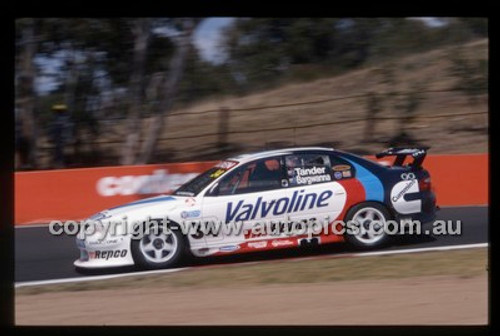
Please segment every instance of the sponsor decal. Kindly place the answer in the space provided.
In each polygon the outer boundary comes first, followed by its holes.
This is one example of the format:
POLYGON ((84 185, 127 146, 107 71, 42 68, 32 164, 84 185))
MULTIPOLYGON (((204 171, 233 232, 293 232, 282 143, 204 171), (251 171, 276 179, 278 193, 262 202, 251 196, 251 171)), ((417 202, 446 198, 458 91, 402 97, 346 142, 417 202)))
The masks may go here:
POLYGON ((115 239, 108 239, 104 241, 103 240, 93 241, 88 241, 87 243, 89 246, 94 245, 104 245, 117 244, 117 243, 122 241, 124 239, 113 238, 115 239))
POLYGON ((260 241, 258 242, 249 242, 247 245, 248 247, 253 248, 259 249, 262 248, 266 248, 268 244, 268 242, 266 241, 260 241))
POLYGON ((404 180, 412 180, 416 178, 415 174, 413 173, 402 173, 401 175, 401 179, 404 180))
POLYGON ((423 150, 419 150, 415 152, 412 154, 412 157, 416 157, 425 153, 425 151, 423 150))
POLYGON ((416 180, 412 179, 414 180, 410 180, 409 183, 406 184, 401 191, 400 191, 395 195, 391 198, 393 202, 397 202, 401 197, 405 195, 410 188, 415 184, 416 180))
POLYGON ((192 218, 199 217, 201 213, 200 210, 193 210, 189 211, 182 211, 181 213, 181 217, 184 219, 188 218, 192 218))
POLYGON ((204 255, 208 255, 210 253, 210 249, 208 248, 201 248, 196 250, 196 253, 201 256, 204 255))
POLYGON ((217 170, 210 175, 210 177, 216 179, 214 178, 218 178, 221 175, 227 170, 224 169, 219 169, 217 170))
POLYGON ((341 172, 337 171, 335 173, 334 171, 334 176, 336 179, 340 179, 344 176, 343 175, 341 172))
POLYGON ((391 201, 396 211, 402 214, 416 213, 421 211, 421 205, 422 201, 420 199, 408 201, 404 199, 404 195, 410 193, 415 193, 419 192, 419 188, 416 178, 411 180, 407 180, 401 181, 395 184, 391 191, 391 201))
POLYGON ((284 246, 289 246, 295 244, 290 240, 273 240, 271 244, 273 247, 284 246))
POLYGON ((246 202, 244 199, 237 202, 238 203, 232 202, 227 203, 226 214, 226 222, 252 220, 258 218, 265 218, 269 215, 278 216, 287 213, 292 213, 309 209, 327 207, 333 194, 332 190, 326 190, 318 194, 314 192, 310 193, 304 193, 305 189, 298 190, 294 191, 291 197, 283 197, 278 199, 264 200, 262 196, 258 197, 255 202, 246 202))
POLYGON ((194 198, 190 197, 186 199, 185 202, 186 205, 192 207, 190 206, 194 206, 196 204, 196 200, 194 198))
POLYGON ((330 174, 326 173, 326 167, 313 167, 311 168, 294 168, 295 174, 296 183, 300 185, 307 184, 318 183, 320 182, 331 181, 331 177, 330 174))
MULTIPOLYGON (((307 223, 307 219, 306 222, 296 222, 292 221, 284 222, 270 222, 269 225, 260 225, 260 223, 255 224, 252 229, 248 229, 244 231, 244 235, 245 239, 257 238, 274 235, 289 234, 295 230, 305 230, 307 223)), ((314 220, 314 218, 310 218, 309 220, 314 220)))
POLYGON ((224 252, 230 252, 238 250, 241 247, 238 245, 229 245, 231 246, 226 246, 219 248, 219 251, 224 252))
POLYGON ((417 148, 409 148, 405 149, 402 149, 397 151, 396 153, 399 154, 406 154, 419 155, 425 153, 425 151, 417 148))
POLYGON ((351 177, 352 175, 350 170, 345 170, 347 171, 342 171, 342 176, 345 178, 351 177))
POLYGON ((239 162, 227 160, 225 161, 219 162, 215 167, 221 168, 227 170, 235 166, 239 162))
POLYGON ((116 258, 123 258, 127 255, 128 251, 129 250, 117 250, 99 251, 100 250, 93 252, 88 252, 89 255, 91 259, 104 259, 106 260, 116 258))
POLYGON ((109 197, 119 195, 148 194, 163 194, 172 192, 186 182, 199 175, 195 173, 181 174, 168 174, 167 169, 159 169, 154 171, 151 175, 142 175, 110 176, 104 177, 98 180, 96 187, 98 194, 102 196, 109 197))
POLYGON ((335 172, 339 171, 337 172, 347 171, 351 169, 352 168, 348 165, 336 165, 332 167, 332 170, 335 172))

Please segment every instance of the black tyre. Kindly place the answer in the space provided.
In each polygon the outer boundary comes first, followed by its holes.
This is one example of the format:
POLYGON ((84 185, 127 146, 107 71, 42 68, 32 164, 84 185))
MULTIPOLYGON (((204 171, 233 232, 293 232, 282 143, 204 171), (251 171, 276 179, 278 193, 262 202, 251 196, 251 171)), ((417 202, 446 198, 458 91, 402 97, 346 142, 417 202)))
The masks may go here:
POLYGON ((349 233, 349 229, 345 234, 346 241, 356 247, 362 249, 372 249, 386 245, 390 241, 390 236, 384 230, 384 226, 388 220, 392 219, 392 217, 387 209, 381 204, 374 202, 365 202, 354 206, 350 209, 346 215, 345 222, 348 223, 351 221, 356 224, 357 229, 356 232, 349 233))
POLYGON ((188 245, 184 236, 179 230, 168 228, 164 229, 161 225, 156 227, 151 227, 149 231, 144 234, 142 238, 138 239, 132 239, 131 246, 132 255, 136 265, 140 268, 147 269, 158 269, 169 268, 179 264, 188 254, 188 245))

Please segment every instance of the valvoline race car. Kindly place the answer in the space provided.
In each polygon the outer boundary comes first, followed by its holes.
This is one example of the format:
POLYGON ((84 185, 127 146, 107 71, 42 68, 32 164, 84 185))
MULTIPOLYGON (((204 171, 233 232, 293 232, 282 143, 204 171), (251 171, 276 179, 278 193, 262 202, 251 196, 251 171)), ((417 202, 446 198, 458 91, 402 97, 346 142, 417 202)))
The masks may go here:
POLYGON ((126 220, 126 225, 117 228, 113 236, 85 235, 82 230, 76 238, 81 257, 73 263, 77 268, 94 268, 132 265, 153 269, 173 266, 188 256, 212 256, 345 241, 361 248, 378 247, 388 242, 392 237, 379 227, 389 220, 418 220, 423 224, 435 220, 436 202, 429 174, 422 166, 428 148, 390 148, 376 157, 395 157, 394 163, 385 165, 345 152, 323 147, 307 147, 276 150, 242 155, 223 161, 181 186, 173 194, 144 199, 102 211, 90 218, 97 232, 105 231, 113 220, 126 220), (328 228, 320 232, 286 232, 284 218, 290 223, 308 223, 324 218, 328 228), (340 221, 358 223, 359 229, 341 234, 333 231, 331 223, 340 221), (135 229, 151 224, 149 219, 169 218, 164 226, 153 221, 154 229, 134 238, 135 229), (240 222, 239 231, 225 232, 226 226, 240 222), (197 223, 201 223, 195 230, 185 231, 186 223, 197 223), (212 226, 207 232, 207 223, 221 223, 221 227, 212 226), (414 159, 411 163, 403 164, 409 155, 414 159), (270 222, 272 226, 263 226, 263 222, 270 222), (260 230, 254 230, 260 224, 260 230))

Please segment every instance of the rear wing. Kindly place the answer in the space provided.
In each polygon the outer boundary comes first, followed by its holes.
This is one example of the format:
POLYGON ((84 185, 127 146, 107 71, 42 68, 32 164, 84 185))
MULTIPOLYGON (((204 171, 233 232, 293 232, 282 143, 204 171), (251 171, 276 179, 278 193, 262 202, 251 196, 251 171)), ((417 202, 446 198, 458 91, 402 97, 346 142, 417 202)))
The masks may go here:
POLYGON ((377 159, 383 158, 384 157, 395 156, 396 158, 392 166, 402 166, 407 156, 411 155, 413 158, 413 162, 409 165, 415 168, 421 167, 422 164, 427 154, 427 150, 431 147, 418 147, 412 148, 397 147, 393 148, 390 148, 382 152, 375 155, 377 159))

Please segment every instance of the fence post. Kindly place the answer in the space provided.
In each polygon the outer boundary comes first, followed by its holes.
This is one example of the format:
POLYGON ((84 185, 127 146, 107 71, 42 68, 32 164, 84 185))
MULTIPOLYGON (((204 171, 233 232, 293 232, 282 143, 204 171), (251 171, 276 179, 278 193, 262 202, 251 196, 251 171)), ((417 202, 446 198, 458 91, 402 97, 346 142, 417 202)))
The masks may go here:
POLYGON ((219 111, 218 135, 217 146, 219 150, 224 150, 227 145, 227 136, 229 120, 230 116, 229 109, 225 107, 221 107, 219 111))

